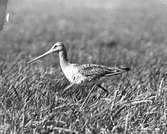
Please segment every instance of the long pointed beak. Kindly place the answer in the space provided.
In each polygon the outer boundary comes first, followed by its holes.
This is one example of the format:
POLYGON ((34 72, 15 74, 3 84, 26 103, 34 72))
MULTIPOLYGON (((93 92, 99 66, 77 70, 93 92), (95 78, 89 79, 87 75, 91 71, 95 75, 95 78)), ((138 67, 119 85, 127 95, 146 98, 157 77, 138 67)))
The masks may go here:
POLYGON ((41 58, 42 58, 47 55, 53 52, 52 50, 48 50, 48 51, 41 55, 29 61, 28 64, 29 64, 38 60, 41 58))

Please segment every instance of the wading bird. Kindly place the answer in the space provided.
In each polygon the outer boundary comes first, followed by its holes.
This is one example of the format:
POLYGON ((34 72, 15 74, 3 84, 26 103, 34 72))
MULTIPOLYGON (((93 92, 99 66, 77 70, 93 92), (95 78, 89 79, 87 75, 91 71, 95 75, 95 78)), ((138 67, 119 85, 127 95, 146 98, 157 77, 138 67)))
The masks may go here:
POLYGON ((48 51, 41 55, 35 58, 28 62, 29 63, 31 63, 45 56, 54 52, 58 52, 59 54, 59 59, 61 68, 64 74, 69 81, 70 83, 71 84, 64 89, 66 90, 75 84, 81 84, 87 82, 92 82, 98 87, 102 89, 108 93, 108 91, 98 83, 96 82, 100 79, 106 77, 115 75, 120 74, 122 73, 131 70, 127 67, 110 67, 101 65, 91 64, 73 64, 68 61, 67 56, 67 52, 65 47, 63 43, 62 42, 58 42, 54 44, 48 51))

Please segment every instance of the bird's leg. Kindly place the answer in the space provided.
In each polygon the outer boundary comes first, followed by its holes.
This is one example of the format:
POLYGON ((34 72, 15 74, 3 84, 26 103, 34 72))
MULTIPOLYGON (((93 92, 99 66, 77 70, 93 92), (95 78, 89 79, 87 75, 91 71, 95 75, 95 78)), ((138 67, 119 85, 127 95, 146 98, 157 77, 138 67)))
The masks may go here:
POLYGON ((63 94, 71 87, 75 84, 70 84, 64 89, 63 94))
POLYGON ((91 94, 96 86, 96 84, 94 84, 91 90, 82 104, 80 108, 80 110, 81 112, 85 104, 88 100, 91 94))
POLYGON ((102 84, 96 84, 96 86, 100 88, 107 93, 107 97, 109 94, 109 93, 107 89, 106 89, 102 86, 100 85, 102 84))

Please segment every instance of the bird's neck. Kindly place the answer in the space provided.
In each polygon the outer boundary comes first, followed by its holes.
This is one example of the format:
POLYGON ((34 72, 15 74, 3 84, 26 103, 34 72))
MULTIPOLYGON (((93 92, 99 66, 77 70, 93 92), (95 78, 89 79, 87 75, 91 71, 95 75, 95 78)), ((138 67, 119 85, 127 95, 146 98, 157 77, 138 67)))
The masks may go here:
POLYGON ((68 64, 67 53, 65 47, 64 50, 59 52, 59 57, 60 65, 62 69, 65 68, 68 64))

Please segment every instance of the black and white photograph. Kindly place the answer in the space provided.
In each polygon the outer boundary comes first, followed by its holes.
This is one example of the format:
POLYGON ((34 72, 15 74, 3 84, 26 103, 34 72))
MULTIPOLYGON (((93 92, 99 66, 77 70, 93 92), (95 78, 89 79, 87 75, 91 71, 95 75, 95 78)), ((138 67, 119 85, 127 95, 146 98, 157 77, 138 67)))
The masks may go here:
POLYGON ((0 0, 0 134, 167 134, 167 0, 0 0))

